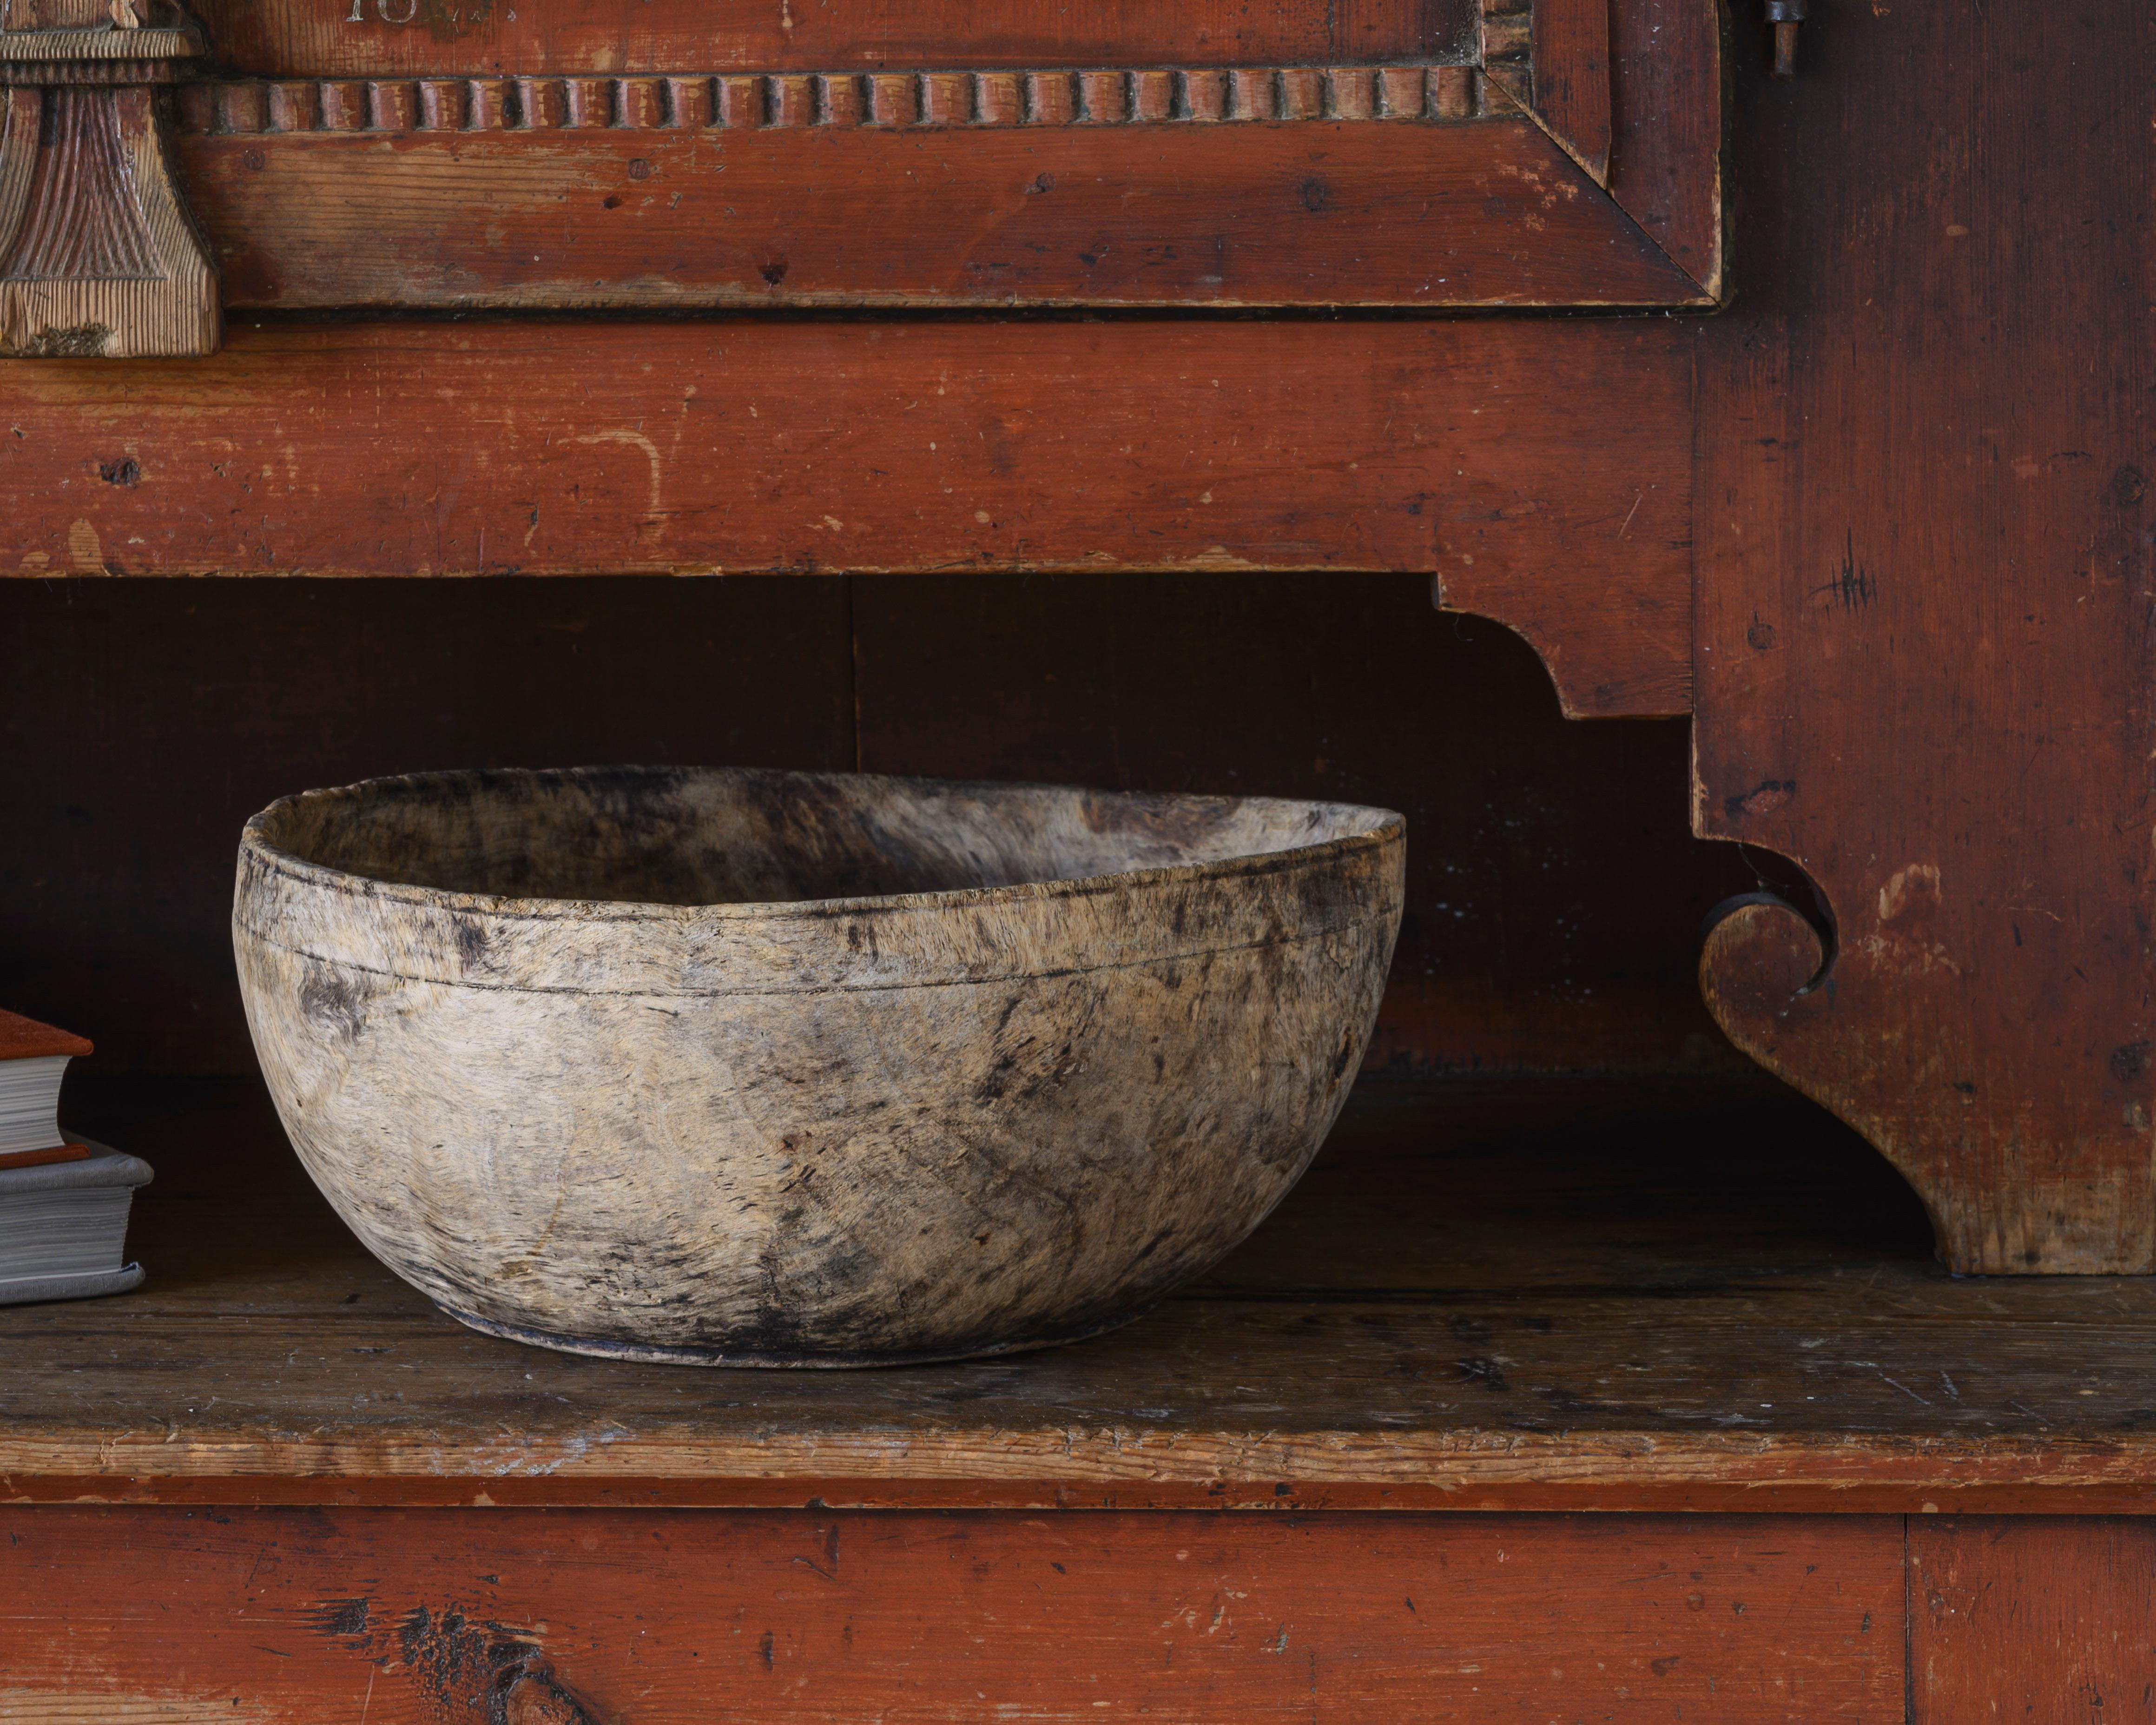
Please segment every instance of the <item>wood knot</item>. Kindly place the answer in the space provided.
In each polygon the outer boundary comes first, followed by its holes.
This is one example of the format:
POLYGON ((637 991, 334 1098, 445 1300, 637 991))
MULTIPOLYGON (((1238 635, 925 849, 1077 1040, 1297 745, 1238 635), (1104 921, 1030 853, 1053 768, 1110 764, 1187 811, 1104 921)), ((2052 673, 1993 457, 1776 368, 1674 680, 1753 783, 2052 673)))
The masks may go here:
POLYGON ((572 1692, 560 1683, 546 1661, 534 1659, 522 1665, 511 1676, 504 1692, 501 1725, 597 1725, 597 1717, 572 1692))

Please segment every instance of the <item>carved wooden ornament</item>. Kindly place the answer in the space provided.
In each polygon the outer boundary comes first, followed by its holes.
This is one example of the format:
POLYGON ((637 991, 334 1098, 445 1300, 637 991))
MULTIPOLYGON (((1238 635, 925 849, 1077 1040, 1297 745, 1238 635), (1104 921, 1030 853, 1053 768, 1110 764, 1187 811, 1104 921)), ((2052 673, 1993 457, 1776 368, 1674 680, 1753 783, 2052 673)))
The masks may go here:
POLYGON ((0 129, 0 355, 54 358, 199 356, 215 352, 222 332, 216 270, 172 185, 159 91, 204 51, 200 31, 175 7, 155 4, 147 13, 131 0, 0 0, 0 94, 6 102, 0 129))

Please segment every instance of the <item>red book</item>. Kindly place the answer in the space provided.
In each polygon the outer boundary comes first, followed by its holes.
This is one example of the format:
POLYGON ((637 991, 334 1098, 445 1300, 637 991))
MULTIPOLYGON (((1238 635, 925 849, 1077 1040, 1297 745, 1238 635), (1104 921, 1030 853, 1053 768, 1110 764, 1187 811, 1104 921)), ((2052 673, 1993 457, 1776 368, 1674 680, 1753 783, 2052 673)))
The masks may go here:
POLYGON ((65 1150, 69 1147, 57 1124, 57 1107, 64 1071, 70 1058, 92 1053, 92 1044, 79 1036, 13 1014, 0 1010, 0 1167, 8 1166, 13 1157, 65 1150))
POLYGON ((87 1040, 63 1030, 4 1010, 0 1010, 0 1061, 49 1056, 75 1057, 92 1054, 94 1045, 87 1040))
POLYGON ((141 1266, 123 1262, 126 1226, 134 1190, 153 1177, 146 1163, 101 1146, 70 1142, 57 1128, 57 1108, 62 1077, 69 1059, 91 1052, 91 1045, 82 1038, 14 1014, 0 1012, 0 1306, 115 1295, 140 1285, 141 1266))
POLYGON ((86 1144, 62 1144, 47 1148, 0 1154, 0 1170, 42 1166, 90 1159, 93 1153, 86 1144))

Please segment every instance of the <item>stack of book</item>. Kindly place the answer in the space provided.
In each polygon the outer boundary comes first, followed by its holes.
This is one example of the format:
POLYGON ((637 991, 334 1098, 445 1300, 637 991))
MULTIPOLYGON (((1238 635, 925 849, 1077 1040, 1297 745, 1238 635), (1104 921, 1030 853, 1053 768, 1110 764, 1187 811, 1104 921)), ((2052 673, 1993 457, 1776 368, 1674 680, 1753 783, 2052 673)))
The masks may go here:
POLYGON ((126 1224, 134 1190, 152 1178, 152 1169, 139 1159, 59 1130, 58 1106, 62 1080, 69 1059, 91 1053, 90 1043, 61 1030, 0 1010, 0 1305, 79 1298, 127 1291, 143 1280, 141 1265, 124 1263, 126 1224))

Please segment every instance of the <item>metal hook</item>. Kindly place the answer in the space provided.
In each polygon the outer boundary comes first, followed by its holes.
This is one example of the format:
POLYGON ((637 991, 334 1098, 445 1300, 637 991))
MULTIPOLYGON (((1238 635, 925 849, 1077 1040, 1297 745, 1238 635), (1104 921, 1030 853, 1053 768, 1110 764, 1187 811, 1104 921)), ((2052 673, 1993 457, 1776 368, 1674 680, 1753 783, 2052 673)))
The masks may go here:
POLYGON ((1765 16, 1773 34, 1773 75, 1779 80, 1794 76, 1796 46, 1799 26, 1806 18, 1807 0, 1765 0, 1765 16))

